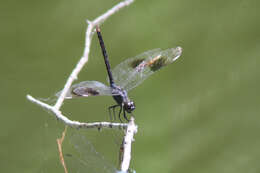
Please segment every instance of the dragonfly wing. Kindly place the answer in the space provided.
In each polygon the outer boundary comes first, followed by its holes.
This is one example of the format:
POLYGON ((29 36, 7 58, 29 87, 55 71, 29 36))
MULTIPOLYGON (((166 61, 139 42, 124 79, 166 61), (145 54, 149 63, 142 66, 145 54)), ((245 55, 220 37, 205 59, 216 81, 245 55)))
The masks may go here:
MULTIPOLYGON (((68 99, 74 98, 77 97, 87 97, 91 96, 108 95, 106 96, 118 95, 112 88, 107 86, 100 82, 96 81, 84 81, 77 84, 72 85, 70 89, 65 98, 68 99)), ((61 92, 61 91, 57 93, 56 96, 59 96, 61 92)))
POLYGON ((128 91, 142 83, 142 82, 152 74, 160 69, 165 66, 173 62, 179 58, 182 52, 182 48, 180 47, 176 47, 178 48, 172 48, 164 50, 158 49, 151 50, 132 58, 128 59, 116 66, 114 70, 112 70, 112 71, 114 78, 116 84, 128 91))
POLYGON ((156 49, 150 50, 143 53, 134 57, 129 58, 117 65, 112 71, 113 76, 116 84, 125 89, 126 86, 130 83, 129 79, 134 78, 132 77, 136 74, 135 70, 134 70, 137 65, 143 62, 153 55, 159 54, 161 51, 162 50, 158 48, 156 49))

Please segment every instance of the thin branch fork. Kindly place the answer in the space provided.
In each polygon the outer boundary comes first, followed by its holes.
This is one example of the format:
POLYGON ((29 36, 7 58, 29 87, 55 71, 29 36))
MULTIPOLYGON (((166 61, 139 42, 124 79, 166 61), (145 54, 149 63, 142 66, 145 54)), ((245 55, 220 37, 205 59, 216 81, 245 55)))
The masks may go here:
POLYGON ((124 0, 113 7, 103 14, 92 21, 86 21, 88 22, 88 26, 86 30, 85 45, 84 51, 83 55, 72 72, 68 78, 66 83, 61 93, 54 106, 49 105, 38 100, 34 98, 30 95, 27 95, 27 99, 36 104, 52 112, 56 117, 58 119, 64 122, 66 125, 78 128, 84 127, 85 128, 114 128, 125 129, 127 126, 127 124, 121 123, 100 122, 92 123, 82 123, 77 121, 73 121, 69 119, 60 112, 60 109, 64 101, 66 94, 69 90, 73 82, 76 80, 79 73, 82 69, 84 65, 88 62, 88 60, 90 49, 92 39, 93 31, 97 25, 101 25, 104 21, 117 12, 121 9, 129 5, 135 1, 133 0, 124 0))
POLYGON ((85 43, 85 47, 83 55, 78 63, 72 72, 67 81, 61 94, 56 103, 54 107, 57 109, 60 109, 65 98, 66 94, 71 86, 74 80, 76 80, 79 73, 88 60, 92 38, 93 33, 92 32, 97 25, 100 25, 107 19, 112 15, 117 12, 124 7, 128 6, 129 5, 135 1, 133 0, 126 0, 124 1, 119 3, 102 15, 98 17, 92 21, 86 21, 88 22, 88 26, 86 32, 85 43))
POLYGON ((71 86, 74 81, 76 80, 79 73, 88 61, 93 32, 96 26, 101 24, 112 15, 114 14, 123 8, 129 5, 135 1, 133 0, 124 0, 113 7, 103 14, 92 21, 87 21, 88 25, 86 30, 85 43, 84 53, 68 78, 64 87, 61 93, 54 106, 45 103, 35 98, 30 95, 26 95, 28 100, 51 112, 55 115, 57 119, 62 121, 66 125, 77 128, 110 128, 127 129, 125 134, 123 147, 124 147, 123 159, 121 165, 121 171, 127 171, 129 168, 131 157, 131 146, 133 139, 134 134, 137 132, 137 127, 134 122, 134 118, 132 117, 128 124, 124 123, 99 122, 87 123, 75 121, 71 120, 61 113, 60 109, 64 101, 65 97, 71 86))
POLYGON ((125 129, 127 128, 127 124, 125 123, 121 123, 103 122, 96 122, 90 123, 75 121, 69 119, 61 113, 61 111, 52 106, 51 106, 36 99, 29 95, 27 95, 27 99, 36 104, 40 106, 54 114, 58 120, 62 121, 65 125, 67 125, 71 127, 78 128, 99 128, 97 129, 106 128, 112 128, 125 129))

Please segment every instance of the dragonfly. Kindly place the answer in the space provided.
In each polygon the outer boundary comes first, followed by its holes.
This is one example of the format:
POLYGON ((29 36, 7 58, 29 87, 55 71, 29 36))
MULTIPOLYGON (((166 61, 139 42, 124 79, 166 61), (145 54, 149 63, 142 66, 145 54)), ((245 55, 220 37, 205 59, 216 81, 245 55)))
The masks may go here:
POLYGON ((126 115, 128 113, 133 116, 132 112, 136 108, 134 103, 128 96, 128 92, 140 84, 151 75, 167 65, 172 63, 178 59, 181 55, 182 51, 182 47, 170 48, 165 50, 157 49, 150 50, 143 53, 135 57, 129 58, 124 61, 118 65, 112 70, 111 69, 107 53, 101 32, 99 27, 97 25, 96 30, 100 45, 104 59, 108 76, 109 86, 106 85, 98 81, 84 81, 77 84, 72 85, 70 89, 65 98, 68 99, 79 97, 100 96, 112 96, 116 103, 115 105, 108 107, 110 118, 112 110, 115 118, 115 110, 118 106, 120 109, 118 115, 120 121, 122 122, 121 117, 120 118, 122 111, 125 120, 129 121, 126 115))

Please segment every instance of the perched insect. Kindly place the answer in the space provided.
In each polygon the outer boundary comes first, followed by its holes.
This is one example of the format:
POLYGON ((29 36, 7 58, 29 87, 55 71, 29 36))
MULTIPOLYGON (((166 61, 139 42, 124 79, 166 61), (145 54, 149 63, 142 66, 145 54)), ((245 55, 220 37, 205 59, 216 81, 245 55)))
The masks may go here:
POLYGON ((182 52, 182 48, 180 47, 172 48, 164 50, 158 49, 151 50, 143 53, 135 57, 126 60, 118 65, 111 71, 110 66, 103 39, 100 32, 100 29, 97 27, 96 29, 104 59, 108 75, 110 86, 107 86, 100 82, 96 81, 84 81, 79 83, 72 86, 69 93, 67 93, 66 98, 68 99, 76 97, 85 97, 103 95, 108 95, 113 97, 117 104, 109 107, 109 113, 111 117, 111 108, 115 116, 115 108, 120 106, 119 115, 120 122, 121 120, 120 116, 123 110, 123 115, 126 120, 128 120, 126 113, 131 113, 135 108, 135 103, 128 98, 127 92, 134 88, 143 82, 147 78, 152 74, 160 69, 165 66, 173 62, 179 58, 182 52))

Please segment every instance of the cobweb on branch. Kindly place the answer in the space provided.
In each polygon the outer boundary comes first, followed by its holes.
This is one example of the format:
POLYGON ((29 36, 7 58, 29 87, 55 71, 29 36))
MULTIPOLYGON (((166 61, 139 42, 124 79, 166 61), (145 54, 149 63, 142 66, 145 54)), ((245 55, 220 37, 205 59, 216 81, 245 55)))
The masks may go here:
POLYGON ((84 173, 88 172, 91 173, 114 173, 119 172, 113 164, 106 160, 102 154, 98 153, 90 141, 84 136, 80 134, 76 133, 72 135, 71 135, 69 140, 71 145, 75 151, 73 155, 69 155, 65 156, 65 160, 66 160, 69 171, 69 172, 84 173))

